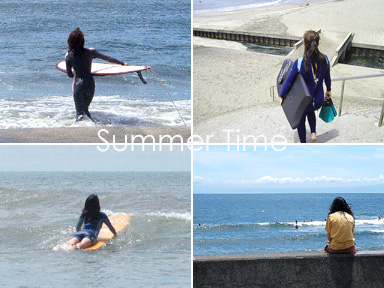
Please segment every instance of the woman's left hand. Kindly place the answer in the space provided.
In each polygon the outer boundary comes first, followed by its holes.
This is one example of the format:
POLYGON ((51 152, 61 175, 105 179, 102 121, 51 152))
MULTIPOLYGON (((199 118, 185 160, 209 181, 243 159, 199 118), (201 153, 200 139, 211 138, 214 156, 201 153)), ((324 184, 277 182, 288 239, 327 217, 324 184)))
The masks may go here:
POLYGON ((282 104, 284 100, 285 99, 281 97, 280 96, 279 101, 280 106, 282 106, 282 104))
POLYGON ((331 96, 331 91, 327 91, 325 94, 325 99, 331 98, 332 94, 331 96))

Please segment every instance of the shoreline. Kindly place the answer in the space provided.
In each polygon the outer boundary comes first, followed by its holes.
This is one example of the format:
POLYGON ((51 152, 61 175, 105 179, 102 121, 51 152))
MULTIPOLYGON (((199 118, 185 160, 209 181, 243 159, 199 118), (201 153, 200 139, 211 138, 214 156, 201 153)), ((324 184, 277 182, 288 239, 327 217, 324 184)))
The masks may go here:
POLYGON ((33 128, 11 129, 0 129, 0 143, 33 143, 37 144, 58 143, 64 144, 69 143, 73 144, 82 143, 106 144, 107 143, 132 143, 133 138, 135 143, 154 143, 158 144, 167 143, 186 143, 191 135, 191 127, 173 127, 163 126, 161 127, 73 127, 51 128, 33 128))
MULTIPOLYGON (((193 15, 206 14, 223 13, 230 12, 243 11, 247 10, 254 9, 266 8, 272 6, 277 6, 286 4, 288 3, 283 0, 285 2, 281 3, 281 0, 275 0, 277 1, 269 2, 253 3, 251 2, 247 4, 239 5, 234 4, 230 6, 222 7, 217 7, 209 9, 203 9, 193 10, 193 15)), ((300 0, 296 0, 294 3, 298 4, 296 3, 305 2, 300 0)), ((293 2, 287 2, 291 4, 293 2)))
POLYGON ((225 12, 201 13, 193 14, 193 28, 206 28, 228 30, 250 32, 255 32, 267 34, 302 36, 303 32, 298 35, 288 33, 288 28, 283 21, 283 16, 293 14, 309 8, 311 9, 321 4, 331 3, 339 0, 306 0, 308 1, 287 2, 255 8, 250 8, 225 12), (309 6, 305 5, 310 2, 309 6))

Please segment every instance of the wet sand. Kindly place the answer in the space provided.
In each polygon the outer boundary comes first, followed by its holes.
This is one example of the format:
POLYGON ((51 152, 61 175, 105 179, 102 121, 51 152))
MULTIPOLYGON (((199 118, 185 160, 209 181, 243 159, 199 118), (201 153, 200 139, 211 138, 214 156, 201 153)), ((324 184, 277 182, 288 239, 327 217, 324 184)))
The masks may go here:
POLYGON ((0 129, 0 142, 3 143, 104 143, 132 143, 132 138, 137 143, 154 143, 171 143, 169 142, 177 143, 186 142, 191 135, 191 131, 190 127, 68 127, 64 128, 39 128, 17 129, 0 129), (166 135, 171 136, 166 138, 166 135))

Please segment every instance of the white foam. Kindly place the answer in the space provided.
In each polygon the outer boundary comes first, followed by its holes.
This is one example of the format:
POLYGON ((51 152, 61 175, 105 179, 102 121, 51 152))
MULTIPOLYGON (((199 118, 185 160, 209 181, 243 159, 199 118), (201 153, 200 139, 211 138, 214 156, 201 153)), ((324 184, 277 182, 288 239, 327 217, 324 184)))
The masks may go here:
POLYGON ((53 251, 69 251, 73 250, 73 249, 72 245, 71 245, 67 243, 63 243, 65 244, 60 244, 52 248, 53 251))
POLYGON ((360 226, 373 225, 383 225, 384 223, 384 219, 370 219, 372 220, 366 219, 362 219, 364 220, 355 220, 355 224, 360 226))
MULTIPOLYGON (((310 226, 314 227, 321 226, 325 226, 326 222, 324 221, 312 221, 302 222, 298 221, 297 226, 310 226)), ((286 224, 290 224, 295 226, 296 224, 296 222, 289 222, 286 224)))
MULTIPOLYGON (((355 220, 355 225, 357 226, 361 226, 380 225, 384 225, 384 219, 379 219, 381 220, 375 219, 363 219, 361 220, 355 220)), ((311 227, 325 226, 326 222, 327 221, 308 221, 304 222, 302 221, 298 221, 297 226, 301 227, 302 226, 313 226, 311 227)), ((292 225, 296 227, 296 222, 278 222, 278 224, 287 225, 292 225)), ((276 224, 276 222, 274 223, 255 223, 258 225, 265 226, 273 224, 276 224)))
POLYGON ((158 217, 172 218, 188 221, 192 220, 191 219, 191 213, 189 212, 182 213, 174 212, 151 212, 146 214, 147 216, 158 217))
POLYGON ((105 210, 102 210, 102 212, 103 212, 109 216, 114 214, 116 213, 111 210, 107 210, 109 209, 105 210))
MULTIPOLYGON (((0 129, 35 128, 79 127, 110 126, 175 126, 184 125, 172 102, 165 102, 145 100, 132 100, 116 95, 110 96, 96 96, 91 104, 90 111, 94 118, 98 124, 88 121, 75 122, 75 109, 72 97, 60 96, 53 96, 27 99, 22 101, 11 99, 0 99, 0 129)), ((187 123, 191 124, 191 100, 174 101, 179 111, 187 123)))
MULTIPOLYGON (((384 220, 383 219, 377 220, 379 219, 363 219, 361 220, 355 220, 355 225, 358 226, 377 225, 382 225, 384 224, 384 220)), ((326 222, 327 221, 313 221, 301 222, 299 220, 297 224, 299 226, 325 226, 326 222)), ((295 224, 297 223, 293 222, 283 222, 279 224, 297 225, 295 224)))
POLYGON ((384 233, 384 230, 370 230, 370 232, 377 233, 384 233))

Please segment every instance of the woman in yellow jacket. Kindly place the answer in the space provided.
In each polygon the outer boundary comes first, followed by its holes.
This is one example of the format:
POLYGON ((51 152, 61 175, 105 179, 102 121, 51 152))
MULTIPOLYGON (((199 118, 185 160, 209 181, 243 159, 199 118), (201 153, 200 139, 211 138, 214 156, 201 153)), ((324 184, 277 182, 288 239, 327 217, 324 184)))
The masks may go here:
POLYGON ((328 235, 328 242, 329 244, 324 247, 325 251, 332 254, 355 254, 357 251, 354 240, 355 219, 350 207, 347 203, 344 198, 340 197, 336 197, 331 206, 326 223, 325 230, 328 235))

